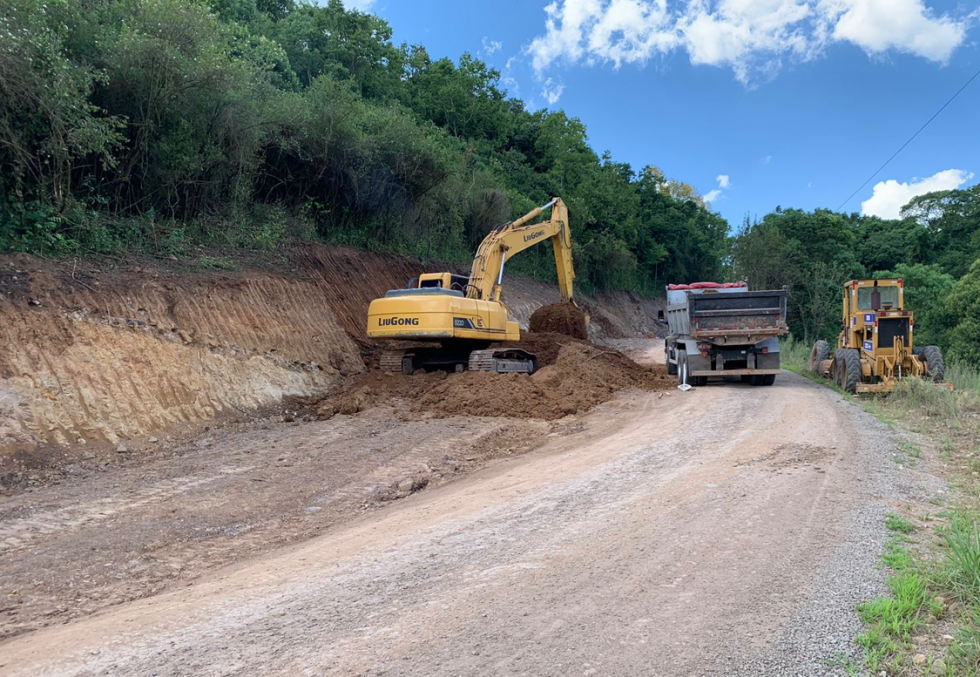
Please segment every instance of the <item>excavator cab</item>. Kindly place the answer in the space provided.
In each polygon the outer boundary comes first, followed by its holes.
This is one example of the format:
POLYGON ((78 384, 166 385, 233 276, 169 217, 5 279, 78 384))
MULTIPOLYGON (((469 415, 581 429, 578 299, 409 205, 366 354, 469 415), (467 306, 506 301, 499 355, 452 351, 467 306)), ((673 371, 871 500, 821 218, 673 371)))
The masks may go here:
POLYGON ((432 288, 440 288, 465 293, 466 288, 469 283, 469 277, 451 273, 428 273, 414 279, 415 285, 410 283, 409 288, 427 289, 432 288))

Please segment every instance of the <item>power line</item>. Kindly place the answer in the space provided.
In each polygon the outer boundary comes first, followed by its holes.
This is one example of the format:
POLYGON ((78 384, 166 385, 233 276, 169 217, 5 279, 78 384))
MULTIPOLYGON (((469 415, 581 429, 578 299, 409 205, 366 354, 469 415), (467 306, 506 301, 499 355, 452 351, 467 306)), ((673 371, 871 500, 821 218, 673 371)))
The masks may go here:
POLYGON ((980 74, 979 69, 947 102, 934 114, 886 161, 845 200, 835 211, 839 211, 865 187, 869 183, 896 157, 937 117, 960 95, 980 74))

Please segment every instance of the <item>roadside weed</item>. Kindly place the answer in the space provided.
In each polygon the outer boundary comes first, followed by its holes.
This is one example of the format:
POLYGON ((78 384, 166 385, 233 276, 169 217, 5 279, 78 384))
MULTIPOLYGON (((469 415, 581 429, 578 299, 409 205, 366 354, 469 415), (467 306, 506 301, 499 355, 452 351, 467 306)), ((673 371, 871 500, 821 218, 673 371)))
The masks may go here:
POLYGON ((925 606, 929 596, 924 578, 915 571, 903 570, 888 578, 888 586, 893 595, 890 599, 883 597, 858 605, 858 613, 863 621, 877 628, 882 634, 903 642, 907 641, 913 632, 921 623, 921 610, 925 606))
POLYGON ((845 652, 839 650, 832 659, 827 659, 826 662, 829 667, 843 669, 849 676, 857 677, 863 674, 860 665, 856 662, 845 652))
POLYGON ((922 449, 907 440, 903 440, 899 446, 900 450, 908 454, 911 458, 918 459, 922 456, 922 449))
POLYGON ((895 539, 891 539, 886 543, 882 558, 887 567, 896 571, 908 569, 912 566, 913 561, 911 553, 905 548, 900 545, 900 541, 895 539))
POLYGON ((915 527, 912 522, 896 514, 892 513, 887 516, 885 522, 886 527, 891 531, 906 534, 912 533, 915 529, 915 527))
POLYGON ((959 513, 954 513, 951 517, 949 524, 943 531, 944 540, 948 547, 946 561, 948 568, 947 572, 952 589, 962 601, 968 604, 980 607, 980 527, 976 520, 959 513))

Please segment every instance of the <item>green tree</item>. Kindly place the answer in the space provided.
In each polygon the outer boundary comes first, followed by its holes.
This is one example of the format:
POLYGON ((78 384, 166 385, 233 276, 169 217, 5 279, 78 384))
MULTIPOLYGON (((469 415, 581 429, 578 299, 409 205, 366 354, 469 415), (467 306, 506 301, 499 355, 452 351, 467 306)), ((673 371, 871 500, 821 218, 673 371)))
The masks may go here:
POLYGON ((948 273, 958 278, 964 275, 980 254, 980 184, 967 189, 935 192, 916 197, 902 209, 902 216, 924 226, 930 234, 930 254, 925 262, 941 264, 948 273))
POLYGON ((980 259, 976 259, 971 266, 968 272, 956 283, 946 301, 947 318, 951 318, 949 336, 949 353, 952 358, 963 360, 980 367, 980 304, 980 259))
POLYGON ((937 265, 909 264, 899 264, 893 270, 876 272, 874 277, 879 279, 894 278, 903 279, 905 288, 904 295, 906 308, 915 312, 914 343, 919 346, 932 345, 946 346, 946 315, 947 299, 955 284, 955 279, 937 265))

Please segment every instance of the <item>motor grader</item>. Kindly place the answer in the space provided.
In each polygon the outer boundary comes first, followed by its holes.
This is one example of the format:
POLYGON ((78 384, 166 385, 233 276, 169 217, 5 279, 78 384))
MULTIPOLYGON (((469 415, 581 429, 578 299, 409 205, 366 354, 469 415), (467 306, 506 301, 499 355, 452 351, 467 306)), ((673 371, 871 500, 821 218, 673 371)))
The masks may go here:
POLYGON ((501 297, 505 263, 515 255, 533 246, 550 241, 553 248, 562 302, 575 306, 573 291, 574 272, 567 206, 560 198, 555 198, 516 220, 502 225, 490 232, 478 248, 468 277, 449 273, 426 273, 410 281, 407 288, 388 291, 383 298, 372 300, 368 310, 367 333, 369 338, 428 343, 427 345, 384 351, 379 363, 383 371, 410 375, 420 369, 464 370, 503 373, 534 373, 537 365, 536 356, 516 348, 490 348, 491 344, 520 341, 519 324, 510 318, 501 297), (531 223, 549 209, 550 217, 543 221, 531 223))
POLYGON ((893 391, 900 380, 909 376, 927 379, 950 389, 952 385, 945 382, 943 356, 937 346, 914 347, 913 338, 915 324, 913 312, 904 307, 904 283, 902 279, 851 280, 843 286, 842 313, 842 328, 835 352, 831 356, 829 343, 820 339, 812 348, 809 367, 812 373, 831 378, 845 391, 851 393, 888 393, 893 391))

